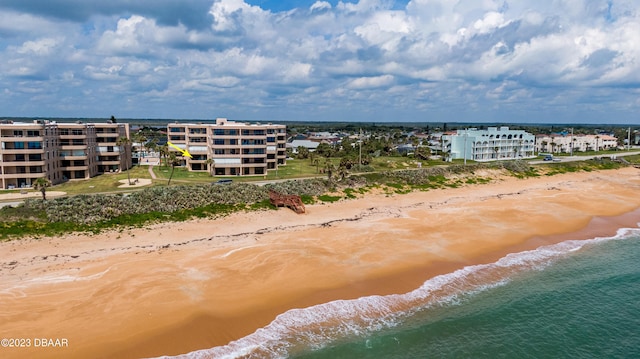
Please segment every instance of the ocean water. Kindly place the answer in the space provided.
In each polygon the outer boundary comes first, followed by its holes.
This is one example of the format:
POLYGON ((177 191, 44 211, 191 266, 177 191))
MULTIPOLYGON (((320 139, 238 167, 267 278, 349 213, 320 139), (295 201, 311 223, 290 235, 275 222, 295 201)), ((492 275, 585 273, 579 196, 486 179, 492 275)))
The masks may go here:
POLYGON ((294 358, 298 359, 351 358, 640 358, 640 229, 622 229, 615 237, 566 242, 529 251, 509 255, 494 263, 469 267, 431 279, 418 289, 402 295, 376 296, 347 301, 336 301, 308 308, 292 310, 281 315, 269 325, 246 337, 223 346, 191 353, 183 356, 189 358, 294 358))

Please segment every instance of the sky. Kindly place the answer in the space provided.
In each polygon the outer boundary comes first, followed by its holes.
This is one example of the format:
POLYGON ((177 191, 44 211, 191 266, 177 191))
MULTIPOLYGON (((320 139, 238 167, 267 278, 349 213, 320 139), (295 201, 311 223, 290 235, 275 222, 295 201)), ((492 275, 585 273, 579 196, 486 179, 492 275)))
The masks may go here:
POLYGON ((640 2, 636 0, 369 0, 334 1, 280 0, 0 0, 0 117, 31 117, 195 119, 227 118, 238 121, 471 122, 538 123, 640 124, 640 2))

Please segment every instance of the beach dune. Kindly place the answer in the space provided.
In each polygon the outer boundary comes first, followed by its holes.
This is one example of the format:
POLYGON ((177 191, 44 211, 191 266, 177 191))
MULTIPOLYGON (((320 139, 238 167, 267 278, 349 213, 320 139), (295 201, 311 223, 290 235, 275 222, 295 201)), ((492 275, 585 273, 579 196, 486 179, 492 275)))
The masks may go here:
POLYGON ((0 338, 31 340, 30 346, 0 348, 1 357, 109 357, 130 358, 175 355, 226 344, 264 327, 285 311, 337 300, 408 292, 420 286, 425 280, 469 265, 494 262, 504 255, 562 241, 614 235, 619 228, 637 227, 640 202, 640 172, 632 167, 618 170, 577 173, 527 179, 499 178, 494 183, 398 195, 368 194, 364 198, 307 206, 307 214, 298 215, 288 209, 232 214, 224 218, 160 224, 94 235, 72 234, 57 238, 26 239, 0 243, 0 338), (60 346, 35 346, 44 339, 59 340, 60 346))

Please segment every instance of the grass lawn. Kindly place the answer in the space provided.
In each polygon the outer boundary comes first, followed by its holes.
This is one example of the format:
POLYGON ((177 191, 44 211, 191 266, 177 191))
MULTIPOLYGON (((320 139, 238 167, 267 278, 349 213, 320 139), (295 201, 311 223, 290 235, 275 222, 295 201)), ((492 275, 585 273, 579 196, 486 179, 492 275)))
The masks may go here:
MULTIPOLYGON (((290 159, 285 166, 281 166, 277 171, 271 169, 266 176, 218 176, 212 177, 206 172, 189 172, 183 167, 176 167, 171 181, 171 185, 210 183, 222 179, 231 179, 235 182, 250 182, 268 180, 319 177, 326 177, 323 170, 326 159, 321 156, 316 167, 309 159, 290 159)), ((70 195, 112 192, 129 192, 145 188, 146 187, 128 188, 118 188, 121 180, 127 179, 127 172, 100 175, 87 180, 71 181, 51 187, 49 190, 66 192, 70 195)), ((411 157, 383 157, 373 157, 369 166, 376 172, 383 172, 391 170, 413 169, 454 164, 462 164, 465 160, 455 160, 451 162, 418 160, 411 157)), ((153 181, 152 186, 166 186, 171 172, 171 167, 163 166, 154 166, 153 171, 157 178, 153 181)), ((135 166, 129 170, 130 179, 151 179, 147 166, 135 166)), ((619 154, 625 151, 598 151, 598 155, 612 155, 619 154)), ((627 160, 633 163, 639 163, 640 156, 627 156, 627 160)), ((331 162, 337 168, 342 158, 330 158, 331 162)), ((4 191, 1 193, 19 192, 19 190, 4 191)), ((467 160, 467 164, 473 164, 472 160, 467 160)))
MULTIPOLYGON (((70 181, 48 188, 52 191, 61 191, 66 192, 71 195, 82 194, 87 194, 105 192, 124 192, 131 191, 131 189, 125 188, 117 188, 121 183, 118 181, 127 179, 127 171, 121 173, 100 175, 87 180, 70 181)), ((129 169, 129 174, 132 181, 138 178, 151 179, 147 166, 135 167, 129 169)))
MULTIPOLYGON (((208 172, 190 172, 184 167, 175 167, 173 175, 171 179, 171 183, 182 184, 209 183, 215 180, 208 172)), ((171 166, 154 166, 153 170, 156 176, 156 181, 162 184, 167 184, 172 170, 171 166)))
MULTIPOLYGON (((325 159, 322 157, 318 163, 318 169, 313 165, 309 159, 299 159, 287 160, 287 166, 280 166, 277 171, 269 171, 267 175, 267 180, 281 179, 286 178, 294 178, 313 177, 317 176, 320 177, 324 175, 318 172, 323 166, 325 159)), ((336 164, 341 162, 339 159, 332 159, 331 162, 336 164)), ((255 177, 263 181, 264 177, 255 177)))

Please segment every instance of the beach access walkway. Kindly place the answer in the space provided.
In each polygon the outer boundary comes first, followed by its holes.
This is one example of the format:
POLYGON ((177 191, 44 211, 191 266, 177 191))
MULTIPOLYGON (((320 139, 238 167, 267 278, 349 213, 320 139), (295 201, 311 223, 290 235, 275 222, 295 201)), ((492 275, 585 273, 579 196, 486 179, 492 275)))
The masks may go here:
POLYGON ((156 179, 156 175, 155 174, 153 171, 153 167, 154 167, 153 165, 149 165, 148 167, 148 171, 151 177, 151 179, 156 179))

